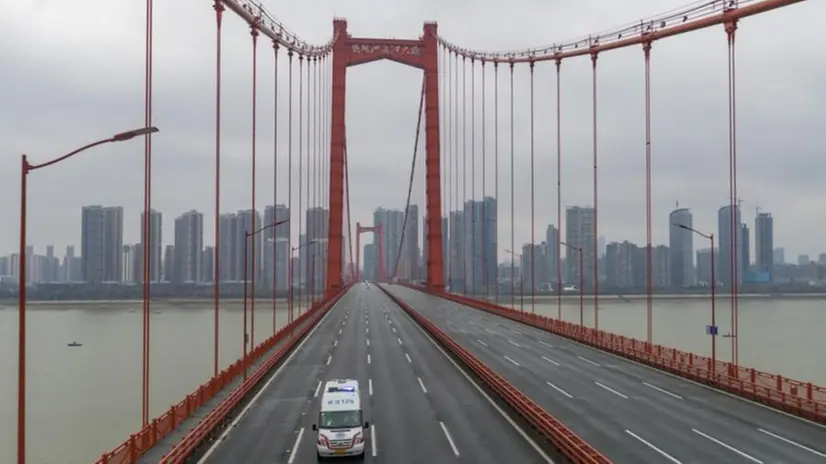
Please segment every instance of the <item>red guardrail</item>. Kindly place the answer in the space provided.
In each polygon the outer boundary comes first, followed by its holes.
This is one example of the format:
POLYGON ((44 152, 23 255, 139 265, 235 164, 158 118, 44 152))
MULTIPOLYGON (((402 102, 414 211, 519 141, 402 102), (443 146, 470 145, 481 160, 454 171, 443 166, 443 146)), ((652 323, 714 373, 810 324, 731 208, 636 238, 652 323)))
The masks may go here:
MULTIPOLYGON (((202 385, 194 392, 186 396, 184 400, 176 404, 137 433, 130 435, 130 438, 111 451, 103 454, 95 464, 135 464, 139 457, 154 446, 194 413, 197 409, 234 381, 237 376, 243 373, 244 363, 239 359, 202 385)), ((254 379, 259 379, 262 368, 267 370, 295 345, 297 340, 304 336, 332 305, 350 287, 345 287, 342 291, 322 301, 287 325, 253 349, 248 355, 248 365, 252 365, 259 358, 285 339, 289 339, 277 352, 248 379, 246 384, 239 385, 233 393, 218 406, 217 410, 242 387, 254 379), (300 327, 310 318, 316 318, 313 323, 305 325, 300 331, 290 336, 296 327, 300 327)), ((183 439, 185 440, 208 419, 212 416, 211 412, 194 430, 183 439)))
POLYGON ((427 319, 387 290, 380 286, 383 292, 387 295, 443 346, 449 350, 529 423, 541 435, 547 439, 550 443, 573 463, 578 464, 610 464, 611 461, 512 385, 501 376, 489 368, 477 358, 463 348, 427 319))
POLYGON ((713 363, 710 358, 604 331, 590 328, 540 315, 526 313, 473 298, 443 292, 435 293, 423 287, 403 285, 412 289, 447 299, 541 329, 566 338, 601 349, 650 366, 717 388, 820 423, 826 423, 826 388, 812 384, 720 361, 713 363))

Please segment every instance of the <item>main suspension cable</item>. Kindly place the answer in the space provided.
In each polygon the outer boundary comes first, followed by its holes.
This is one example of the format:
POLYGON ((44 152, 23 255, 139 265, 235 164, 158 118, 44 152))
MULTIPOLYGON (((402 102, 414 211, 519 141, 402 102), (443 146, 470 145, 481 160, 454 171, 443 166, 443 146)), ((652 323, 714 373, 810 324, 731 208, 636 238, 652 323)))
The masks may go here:
POLYGON ((305 277, 306 260, 301 259, 302 255, 306 256, 307 250, 304 249, 307 243, 308 237, 304 233, 302 242, 302 231, 304 228, 303 189, 303 155, 304 149, 303 140, 303 117, 304 87, 303 70, 304 56, 299 53, 299 72, 298 85, 299 89, 298 106, 298 162, 298 215, 299 219, 298 224, 299 241, 298 248, 298 253, 299 257, 298 264, 298 279, 299 283, 298 290, 298 299, 299 305, 298 314, 301 315, 302 310, 304 290, 303 285, 307 284, 305 277))
POLYGON ((412 195, 413 183, 415 175, 415 170, 420 138, 421 128, 423 119, 426 90, 426 80, 423 76, 416 131, 414 143, 413 158, 412 158, 407 196, 405 204, 405 211, 402 228, 401 236, 398 247, 392 275, 392 279, 396 279, 400 260, 406 233, 410 209, 410 204, 412 195))
POLYGON ((563 271, 562 267, 561 246, 562 240, 561 236, 562 232, 562 208, 561 185, 562 174, 561 173, 562 166, 561 121, 561 66, 562 60, 559 59, 555 61, 556 66, 556 111, 557 146, 557 238, 556 243, 557 271, 557 299, 558 313, 557 320, 562 321, 562 292, 563 288, 562 281, 563 271))

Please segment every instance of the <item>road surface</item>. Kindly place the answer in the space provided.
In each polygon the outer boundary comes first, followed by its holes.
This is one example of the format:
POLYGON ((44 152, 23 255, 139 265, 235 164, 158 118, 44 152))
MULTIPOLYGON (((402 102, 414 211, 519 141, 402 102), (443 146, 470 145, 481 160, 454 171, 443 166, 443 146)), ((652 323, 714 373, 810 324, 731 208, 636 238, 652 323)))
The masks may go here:
POLYGON ((449 335, 616 463, 826 463, 826 428, 710 389, 516 322, 403 287, 391 285, 386 288, 428 318, 449 335))
POLYGON ((347 293, 295 352, 251 406, 203 458, 198 463, 249 463, 278 462, 302 464, 316 461, 315 435, 311 427, 318 415, 322 383, 335 378, 353 378, 358 380, 363 391, 364 418, 371 423, 365 434, 365 462, 398 464, 464 462, 499 464, 504 462, 547 463, 551 461, 531 440, 524 435, 453 365, 451 360, 411 321, 405 313, 377 288, 357 285, 347 293))

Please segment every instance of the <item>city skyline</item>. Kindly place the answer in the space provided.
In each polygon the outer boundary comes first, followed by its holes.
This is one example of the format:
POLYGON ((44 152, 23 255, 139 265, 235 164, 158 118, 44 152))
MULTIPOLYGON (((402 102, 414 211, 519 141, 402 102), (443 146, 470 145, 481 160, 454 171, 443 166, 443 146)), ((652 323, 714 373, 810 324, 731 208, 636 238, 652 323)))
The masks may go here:
MULTIPOLYGON (((53 157, 85 143, 131 127, 142 118, 142 28, 131 16, 141 14, 130 2, 112 1, 99 6, 98 15, 119 26, 117 40, 69 5, 49 4, 53 13, 46 19, 33 4, 14 2, 0 19, 0 42, 28 44, 26 48, 4 47, 0 55, 8 70, 0 96, 3 102, 5 156, 0 158, 0 212, 6 220, 16 224, 19 160, 12 154, 25 153, 35 162, 53 157), (52 116, 54 107, 74 107, 72 118, 52 116), (62 37, 65 45, 56 58, 53 37, 62 37)), ((763 31, 788 29, 787 39, 801 46, 783 50, 784 67, 746 58, 738 61, 738 187, 747 219, 757 205, 772 211, 778 224, 774 241, 785 244, 789 255, 818 254, 826 213, 816 200, 825 194, 815 173, 826 168, 817 143, 824 111, 813 103, 821 100, 826 71, 809 58, 818 54, 804 27, 789 27, 788 14, 794 14, 796 25, 820 17, 825 7, 818 2, 808 2, 749 23, 748 40, 738 41, 738 57, 769 53, 782 46, 763 31)), ((652 215, 664 219, 677 201, 693 210, 696 228, 708 232, 716 229, 716 209, 728 202, 728 167, 724 70, 707 63, 724 63, 725 38, 715 31, 698 32, 691 45, 675 40, 658 45, 652 60, 652 215), (680 99, 666 97, 677 88, 680 99)), ((158 33, 168 38, 154 66, 158 81, 153 112, 162 131, 153 137, 153 208, 171 217, 193 208, 204 213, 206 243, 212 242, 214 218, 214 82, 187 77, 214 74, 213 50, 200 46, 214 31, 214 11, 190 3, 158 11, 159 18, 188 17, 187 33, 166 19, 159 19, 158 33), (191 73, 179 76, 173 72, 183 56, 191 73)), ((386 207, 403 208, 421 81, 420 73, 392 63, 376 63, 350 73, 346 100, 359 106, 347 121, 352 222, 370 223, 378 194, 386 207)), ((641 244, 645 239, 643 90, 641 51, 627 50, 640 58, 600 66, 599 230, 607 237, 622 237, 641 244)), ((143 145, 139 141, 99 148, 53 170, 31 176, 29 243, 53 243, 58 250, 77 241, 79 207, 100 202, 124 206, 124 241, 137 241, 143 170, 143 145)), ((222 138, 222 213, 250 208, 250 54, 226 56, 224 95, 226 112, 222 138)), ((505 35, 509 46, 530 45, 614 26, 617 18, 641 17, 685 3, 678 0, 600 5, 600 15, 592 15, 589 5, 540 5, 524 0, 524 9, 484 3, 475 5, 477 14, 531 24, 540 16, 550 19, 541 32, 505 35)), ((590 65, 584 60, 573 60, 562 69, 563 205, 591 205, 590 65)), ((367 9, 356 5, 318 4, 318 15, 353 15, 352 31, 359 35, 419 36, 423 19, 437 19, 445 36, 462 35, 469 47, 505 46, 492 40, 497 35, 445 13, 436 18, 424 15, 434 3, 424 2, 403 16, 384 3, 367 9)), ((556 217, 555 160, 555 73, 553 63, 539 63, 536 69, 536 154, 536 235, 556 217)), ((528 72, 520 68, 515 74, 516 243, 527 243, 530 222, 528 72)), ((272 88, 261 85, 259 109, 257 204, 273 202, 272 88)), ((500 107, 499 193, 500 241, 510 243, 510 161, 506 111, 500 107)), ((281 5, 279 10, 311 37, 329 37, 330 23, 313 21, 301 6, 281 5)), ((278 202, 286 202, 286 104, 281 104, 279 129, 278 202)), ((239 21, 226 21, 227 47, 248 45, 248 29, 239 21)), ((493 104, 488 104, 487 195, 493 195, 493 104)), ((10 253, 17 247, 17 227, 0 229, 0 251, 10 253)), ((259 81, 273 80, 271 56, 261 49, 259 81)), ((482 196, 479 173, 480 109, 477 101, 476 199, 482 196)), ((422 169, 417 170, 413 202, 424 206, 422 169)), ((655 221, 653 242, 666 244, 668 229, 655 221)), ((287 100, 285 66, 279 73, 280 102, 287 100)), ((297 165, 293 164, 293 208, 297 208, 297 165)), ((505 106, 506 86, 500 81, 500 106, 505 106)), ((488 103, 492 103, 493 79, 488 79, 488 103)), ((456 155, 443 149, 445 160, 456 155)))
MULTIPOLYGON (((442 230, 448 234, 443 245, 446 285, 457 286, 466 279, 476 292, 495 280, 497 266, 508 263, 516 254, 521 278, 529 280, 535 270, 537 280, 549 284, 556 283, 556 241, 561 238, 564 283, 579 282, 578 248, 583 248, 584 285, 592 287, 595 253, 600 258, 600 277, 621 286, 639 281, 639 275, 632 277, 632 268, 645 267, 645 245, 617 237, 593 236, 593 207, 567 206, 562 236, 554 224, 548 224, 532 252, 530 243, 515 244, 513 253, 497 240, 498 221, 494 198, 488 196, 482 201, 467 201, 462 210, 442 218, 442 230), (530 260, 535 255, 538 263, 535 267, 530 260)), ((55 279, 54 266, 61 267, 62 276, 92 282, 139 282, 143 280, 143 244, 123 241, 123 207, 93 205, 81 208, 81 251, 78 257, 74 246, 67 246, 62 265, 53 245, 47 245, 45 265, 33 266, 38 279, 55 279)), ((204 283, 213 280, 214 247, 204 241, 204 214, 192 209, 174 218, 174 235, 165 242, 162 235, 163 213, 153 210, 152 238, 158 236, 158 244, 153 244, 151 282, 204 283)), ((708 242, 694 247, 693 216, 689 208, 677 208, 669 214, 670 239, 667 244, 651 243, 656 286, 691 287, 706 278, 708 242)), ((405 280, 420 280, 426 277, 426 239, 424 219, 417 205, 411 204, 406 230, 402 233, 405 216, 404 211, 381 207, 375 209, 373 224, 381 224, 384 231, 385 267, 388 277, 392 275, 397 255, 401 250, 397 276, 405 280), (404 246, 399 246, 404 235, 404 246)), ((771 213, 758 211, 755 216, 753 238, 747 223, 743 222, 737 206, 739 258, 738 282, 772 282, 775 262, 782 265, 784 249, 773 242, 774 224, 771 213)), ((291 216, 285 205, 264 205, 264 213, 245 210, 221 215, 221 282, 232 282, 242 280, 241 250, 244 230, 256 230, 262 226, 262 219, 283 221, 291 216)), ((323 286, 327 256, 326 235, 328 211, 319 207, 308 207, 304 213, 304 223, 309 230, 294 241, 298 270, 297 282, 323 286)), ((256 252, 255 279, 270 279, 286 272, 290 251, 288 230, 282 224, 251 238, 248 253, 256 252)), ((731 219, 728 205, 719 208, 716 254, 729 255, 728 231, 731 219)), ((365 240, 361 263, 366 278, 376 279, 376 233, 370 240, 365 240)), ((720 259, 717 266, 718 282, 725 286, 730 279, 729 260, 720 259)), ((16 254, 5 256, 0 273, 16 274, 10 266, 16 254)), ((252 275, 252 259, 248 258, 248 275, 252 275)), ((31 244, 29 253, 42 257, 31 244)), ((286 287, 286 276, 277 280, 286 287)), ((350 261, 345 247, 344 263, 350 261)), ((819 252, 817 261, 822 262, 824 254, 819 252)))

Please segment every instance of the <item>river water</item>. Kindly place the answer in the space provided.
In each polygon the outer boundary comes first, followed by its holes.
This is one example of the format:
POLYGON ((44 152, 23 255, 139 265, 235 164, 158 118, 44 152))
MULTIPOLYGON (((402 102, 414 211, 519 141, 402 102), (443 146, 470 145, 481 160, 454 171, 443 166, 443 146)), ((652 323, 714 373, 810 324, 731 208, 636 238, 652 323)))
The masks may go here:
MULTIPOLYGON (((141 400, 141 303, 109 303, 30 305, 29 315, 28 440, 29 464, 88 464, 139 429, 141 400), (66 347, 72 341, 83 343, 83 347, 66 347)), ((740 304, 740 364, 826 385, 826 344, 822 343, 826 317, 826 299, 741 299, 740 304)), ((151 416, 157 416, 211 377, 213 366, 213 312, 211 303, 157 303, 153 303, 151 359, 151 416)), ((711 321, 708 299, 654 300, 654 342, 709 356, 710 344, 704 328, 711 321)), ((17 309, 0 306, 0 464, 15 461, 17 336, 17 309)), ((611 298, 600 301, 599 328, 642 339, 646 336, 646 301, 611 298)), ((222 368, 239 358, 242 350, 242 306, 238 303, 222 303, 219 359, 222 368)), ((256 308, 256 343, 272 333, 273 319, 272 303, 259 301, 256 308)), ((537 298, 532 308, 538 313, 556 316, 558 308, 556 298, 537 298)), ((730 316, 728 300, 720 299, 717 314, 720 333, 728 332, 730 316)), ((563 299, 563 319, 579 322, 579 299, 563 299)), ((718 359, 730 358, 729 340, 718 337, 718 359)), ((286 302, 279 302, 275 323, 282 326, 287 320, 286 302)), ((593 325, 593 300, 585 300, 584 324, 593 325)), ((531 312, 531 301, 526 298, 524 308, 531 312)))

